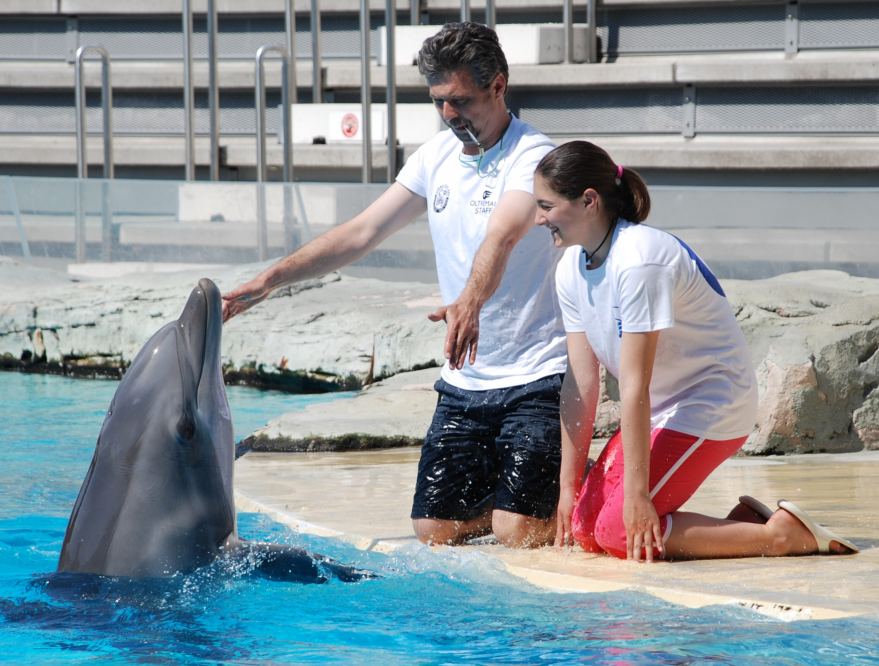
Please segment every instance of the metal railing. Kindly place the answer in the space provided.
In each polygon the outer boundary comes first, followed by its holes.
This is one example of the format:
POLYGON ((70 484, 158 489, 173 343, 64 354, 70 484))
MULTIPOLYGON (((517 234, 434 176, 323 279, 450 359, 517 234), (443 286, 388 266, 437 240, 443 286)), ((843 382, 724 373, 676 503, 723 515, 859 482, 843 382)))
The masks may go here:
MULTIPOLYGON (((210 180, 218 180, 221 161, 219 138, 218 27, 217 0, 207 0, 207 33, 209 73, 208 98, 210 133, 210 180)), ((196 176, 194 126, 194 83, 192 69, 193 19, 191 0, 182 0, 182 29, 183 35, 185 180, 194 180, 196 176)), ((372 138, 370 105, 371 85, 369 68, 371 55, 368 1, 361 0, 360 13, 361 48, 361 76, 363 159, 362 182, 371 182, 372 138)), ((285 109, 290 116, 289 105, 298 102, 296 72, 295 15, 293 0, 285 0, 285 29, 286 43, 281 48, 286 54, 284 68, 285 109)), ((323 99, 321 23, 319 0, 311 0, 312 72, 312 101, 319 104, 323 99)), ((392 183, 397 167, 396 124, 396 84, 394 67, 387 67, 387 113, 388 179, 392 183)), ((573 0, 564 0, 565 62, 574 62, 573 0)), ((396 8, 393 0, 386 0, 385 16, 387 33, 387 62, 394 63, 396 17, 396 8)), ((595 11, 598 0, 588 0, 588 41, 586 62, 597 62, 597 45, 595 33, 595 11)), ((106 124, 112 113, 105 103, 105 177, 112 177, 112 131, 107 131, 106 124)), ((80 128, 81 118, 77 117, 78 175, 83 178, 88 171, 85 162, 84 133, 80 128)), ((109 80, 109 58, 101 45, 86 45, 77 51, 78 63, 86 49, 97 50, 105 60, 105 77, 109 80)), ((485 24, 493 28, 496 24, 496 5, 494 0, 486 0, 485 24)), ((421 0, 411 0, 410 20, 413 25, 421 24, 421 0)), ((461 0, 461 21, 471 21, 471 0, 461 0)), ((285 130, 285 171, 292 169, 292 161, 287 166, 288 138, 291 132, 285 130)), ((261 141, 264 155, 264 137, 260 139, 260 122, 264 133, 264 118, 258 121, 257 142, 261 141)), ((112 100, 109 84, 104 83, 105 94, 112 100)), ((77 114, 81 113, 81 100, 77 99, 77 114)), ((81 65, 77 64, 77 76, 81 76, 81 65)), ((77 95, 81 85, 78 78, 77 95)))
MULTIPOLYGON (((114 177, 112 105, 112 89, 109 54, 102 44, 87 44, 78 48, 75 55, 75 101, 77 141, 77 188, 75 218, 76 222, 75 231, 76 261, 81 264, 86 258, 86 238, 82 180, 88 178, 88 162, 86 138, 86 94, 83 70, 83 59, 88 52, 96 52, 101 56, 102 62, 103 164, 103 179, 110 179, 114 177)), ((102 191, 102 214, 103 260, 110 261, 110 241, 112 217, 108 187, 105 180, 102 191)))
POLYGON ((394 0, 386 0, 385 14, 387 35, 386 42, 387 53, 386 61, 388 65, 386 69, 387 149, 387 183, 393 183, 397 172, 396 166, 397 158, 396 107, 396 83, 394 59, 395 52, 396 9, 394 0))
POLYGON ((185 150, 185 180, 195 180, 194 135, 194 89, 192 73, 192 57, 193 21, 191 0, 182 0, 182 12, 184 80, 184 128, 185 150))
POLYGON ((289 104, 298 103, 297 80, 296 66, 297 62, 296 49, 296 30, 295 7, 294 0, 285 0, 285 43, 288 56, 288 69, 286 81, 287 82, 288 98, 289 104))
MULTIPOLYGON (((267 182, 266 130, 265 126, 266 102, 263 60, 266 54, 272 52, 279 54, 282 59, 282 111, 281 118, 283 138, 283 182, 293 182, 291 104, 289 96, 289 78, 290 58, 284 46, 279 44, 266 44, 259 48, 255 57, 255 92, 257 147, 257 182, 261 184, 267 182)), ((259 186, 257 202, 258 261, 266 260, 267 250, 266 207, 264 187, 259 186)), ((292 212, 292 202, 288 205, 285 198, 284 214, 286 224, 292 212)))
POLYGON ((83 72, 83 59, 87 52, 96 52, 102 57, 102 101, 104 152, 103 169, 105 178, 113 178, 114 174, 113 158, 112 93, 110 65, 110 56, 102 44, 86 44, 77 49, 75 57, 75 95, 76 117, 77 151, 77 178, 86 178, 88 170, 86 147, 85 113, 86 109, 85 86, 83 72))
POLYGON ((220 156, 219 135, 219 97, 218 74, 218 20, 216 0, 207 0, 207 36, 209 71, 209 85, 208 96, 210 135, 210 180, 219 181, 220 156))
POLYGON ((313 103, 322 103, 323 99, 322 90, 322 53, 321 26, 320 5, 319 0, 311 0, 311 27, 312 49, 312 99, 313 103))
MULTIPOLYGON (((369 0, 360 0, 361 63, 361 114, 363 155, 362 174, 362 183, 371 183, 372 154, 371 141, 371 84, 370 80, 371 50, 369 0)), ((389 61, 389 69, 393 69, 393 61, 389 61)))
MULTIPOLYGON (((256 218, 257 195, 262 188, 267 202, 267 258, 284 256, 303 240, 319 235, 359 214, 387 190, 387 184, 208 182, 12 177, 0 177, 0 254, 25 260, 29 254, 33 265, 76 271, 75 231, 77 199, 83 194, 87 220, 89 261, 98 262, 102 254, 101 214, 104 185, 108 188, 115 212, 111 240, 112 262, 199 264, 231 264, 255 262, 258 258, 256 218), (284 193, 290 193, 297 217, 291 230, 284 221, 284 193)), ((718 277, 754 279, 797 270, 830 269, 879 278, 879 236, 875 212, 879 206, 879 187, 811 187, 651 186, 650 225, 678 235, 707 262, 718 277)), ((405 271, 433 269, 435 256, 426 215, 389 238, 359 264, 375 268, 380 279, 406 279, 405 271)))

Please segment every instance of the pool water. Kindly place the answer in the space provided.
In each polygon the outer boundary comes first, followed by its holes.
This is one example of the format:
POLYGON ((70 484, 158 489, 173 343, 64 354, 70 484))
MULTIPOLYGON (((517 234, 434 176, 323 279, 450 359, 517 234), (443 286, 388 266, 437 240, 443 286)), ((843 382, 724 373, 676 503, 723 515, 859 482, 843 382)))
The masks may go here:
MULTIPOLYGON (((189 575, 164 580, 140 581, 54 573, 69 514, 92 455, 97 434, 117 383, 0 372, 0 596, 0 662, 62 664, 108 663, 235 664, 540 664, 754 664, 789 665, 879 663, 879 621, 873 618, 783 623, 736 608, 719 607, 692 611, 633 592, 602 595, 560 594, 538 590, 508 575, 486 556, 412 546, 390 556, 359 551, 339 541, 297 534, 257 514, 240 514, 239 529, 245 537, 307 547, 382 574, 382 579, 352 584, 301 585, 268 581, 252 574, 247 565, 212 565, 189 575)), ((296 396, 231 387, 228 394, 239 439, 279 413, 341 396, 296 396)))

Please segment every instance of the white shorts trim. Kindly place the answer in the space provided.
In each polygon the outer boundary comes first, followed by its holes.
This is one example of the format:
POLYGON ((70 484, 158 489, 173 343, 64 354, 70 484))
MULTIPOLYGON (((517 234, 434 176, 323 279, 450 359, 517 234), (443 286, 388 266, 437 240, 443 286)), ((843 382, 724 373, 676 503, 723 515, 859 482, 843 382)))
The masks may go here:
POLYGON ((652 501, 655 496, 664 486, 668 482, 671 477, 683 464, 699 447, 705 440, 705 437, 700 438, 679 458, 658 483, 649 494, 649 497, 652 501))

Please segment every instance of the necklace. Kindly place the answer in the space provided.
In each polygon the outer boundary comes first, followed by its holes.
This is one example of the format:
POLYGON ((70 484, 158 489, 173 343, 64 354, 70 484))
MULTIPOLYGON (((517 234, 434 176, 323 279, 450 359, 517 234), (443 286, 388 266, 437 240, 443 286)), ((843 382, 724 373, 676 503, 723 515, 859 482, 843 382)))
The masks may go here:
POLYGON ((591 254, 583 247, 582 250, 583 255, 586 257, 585 264, 586 267, 590 267, 592 265, 594 256, 595 256, 604 244, 607 239, 610 235, 616 224, 617 219, 614 219, 604 237, 599 245, 591 254))
MULTIPOLYGON (((479 152, 479 157, 476 161, 476 173, 479 178, 487 178, 497 173, 502 159, 504 147, 503 144, 506 132, 502 136, 500 143, 497 163, 492 170, 484 174, 480 173, 482 163, 485 153, 485 149, 483 144, 479 142, 469 129, 465 126, 466 131, 477 145, 479 152)), ((460 153, 458 153, 459 163, 466 166, 473 164, 473 160, 463 160, 460 153)))

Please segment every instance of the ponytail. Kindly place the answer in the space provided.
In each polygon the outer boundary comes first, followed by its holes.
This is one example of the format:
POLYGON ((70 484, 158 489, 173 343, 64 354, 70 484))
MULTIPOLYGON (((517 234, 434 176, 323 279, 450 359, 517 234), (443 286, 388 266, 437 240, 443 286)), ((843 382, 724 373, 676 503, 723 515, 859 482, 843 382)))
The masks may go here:
POLYGON ((636 223, 644 221, 649 215, 651 204, 647 186, 639 174, 631 169, 617 166, 604 149, 585 141, 572 141, 558 147, 546 155, 537 166, 536 172, 549 186, 553 191, 569 200, 573 200, 582 196, 584 191, 591 188, 598 193, 606 210, 615 216, 636 223))

